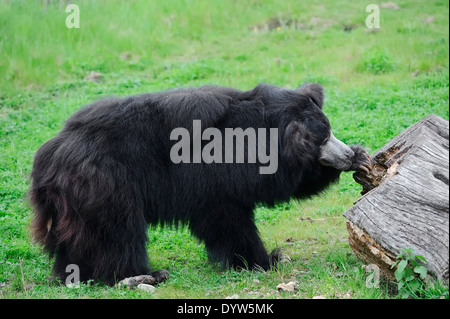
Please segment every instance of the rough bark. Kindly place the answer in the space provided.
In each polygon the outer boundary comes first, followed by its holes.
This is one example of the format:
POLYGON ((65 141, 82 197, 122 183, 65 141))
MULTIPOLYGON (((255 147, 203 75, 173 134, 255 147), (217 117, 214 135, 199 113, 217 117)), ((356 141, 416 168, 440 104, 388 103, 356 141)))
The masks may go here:
POLYGON ((372 157, 373 170, 369 174, 358 172, 354 174, 355 180, 363 186, 363 196, 355 202, 353 207, 343 214, 347 219, 350 245, 359 258, 368 263, 375 263, 386 276, 393 278, 394 269, 390 269, 395 257, 405 248, 412 248, 416 254, 424 256, 429 263, 424 264, 428 269, 429 273, 448 281, 449 277, 449 122, 435 115, 431 115, 408 128, 375 153, 372 157))

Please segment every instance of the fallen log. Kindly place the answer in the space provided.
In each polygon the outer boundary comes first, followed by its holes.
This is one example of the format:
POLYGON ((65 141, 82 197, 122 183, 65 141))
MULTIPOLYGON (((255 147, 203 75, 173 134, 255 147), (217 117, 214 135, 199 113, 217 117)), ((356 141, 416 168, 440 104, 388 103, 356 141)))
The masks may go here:
POLYGON ((426 266, 429 274, 434 275, 448 282, 449 278, 449 122, 435 115, 430 115, 405 130, 376 152, 371 158, 373 167, 370 173, 358 172, 354 174, 354 179, 363 186, 362 195, 344 215, 348 220, 349 243, 352 249, 359 258, 369 264, 376 264, 380 269, 381 273, 390 278, 394 278, 394 270, 390 268, 396 260, 396 256, 404 249, 413 249, 415 254, 424 256, 427 261, 426 266))

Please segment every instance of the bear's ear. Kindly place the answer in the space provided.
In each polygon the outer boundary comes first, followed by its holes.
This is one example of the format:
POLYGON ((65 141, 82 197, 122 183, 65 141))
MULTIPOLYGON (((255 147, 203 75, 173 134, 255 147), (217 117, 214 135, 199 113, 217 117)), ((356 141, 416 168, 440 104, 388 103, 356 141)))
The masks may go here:
POLYGON ((297 121, 293 121, 287 125, 283 135, 283 152, 282 154, 292 162, 295 163, 308 161, 312 159, 314 152, 314 147, 312 141, 311 135, 305 125, 297 121))
POLYGON ((313 102, 321 109, 324 101, 324 92, 323 88, 320 84, 314 83, 303 83, 301 87, 300 88, 300 92, 305 95, 312 99, 313 102))

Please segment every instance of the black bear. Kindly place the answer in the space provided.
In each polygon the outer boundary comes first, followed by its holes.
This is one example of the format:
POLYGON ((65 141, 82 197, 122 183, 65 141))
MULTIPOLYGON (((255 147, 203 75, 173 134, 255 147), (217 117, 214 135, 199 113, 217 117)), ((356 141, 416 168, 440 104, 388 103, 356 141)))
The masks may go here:
POLYGON ((253 220, 253 211, 256 203, 265 203, 269 205, 295 197, 300 198, 316 194, 338 179, 341 171, 370 169, 369 155, 359 146, 348 146, 333 137, 329 121, 322 111, 324 97, 321 85, 310 83, 293 90, 262 84, 249 91, 242 91, 230 88, 210 86, 182 89, 122 98, 114 98, 97 101, 79 110, 68 120, 60 133, 40 147, 35 156, 31 177, 30 199, 35 212, 32 224, 33 237, 55 258, 54 273, 64 280, 67 265, 74 264, 79 267, 81 280, 101 280, 108 284, 113 284, 126 277, 151 274, 146 248, 148 224, 187 224, 194 235, 205 243, 209 258, 229 267, 240 267, 268 269, 277 262, 277 250, 268 256, 253 220))

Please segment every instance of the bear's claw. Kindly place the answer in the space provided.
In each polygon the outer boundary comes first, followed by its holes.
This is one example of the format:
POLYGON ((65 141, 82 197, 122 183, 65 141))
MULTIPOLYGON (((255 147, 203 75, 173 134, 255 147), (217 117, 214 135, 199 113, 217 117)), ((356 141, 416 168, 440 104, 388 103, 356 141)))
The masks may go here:
POLYGON ((370 174, 370 170, 369 167, 368 167, 361 165, 357 168, 359 168, 361 170, 365 171, 367 175, 370 174))
POLYGON ((369 174, 373 167, 372 164, 370 156, 361 146, 357 145, 352 145, 349 147, 353 150, 355 154, 352 161, 353 163, 351 167, 350 166, 350 170, 359 171, 363 171, 368 174, 369 174))

